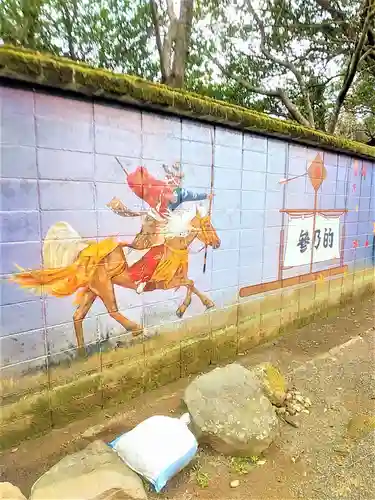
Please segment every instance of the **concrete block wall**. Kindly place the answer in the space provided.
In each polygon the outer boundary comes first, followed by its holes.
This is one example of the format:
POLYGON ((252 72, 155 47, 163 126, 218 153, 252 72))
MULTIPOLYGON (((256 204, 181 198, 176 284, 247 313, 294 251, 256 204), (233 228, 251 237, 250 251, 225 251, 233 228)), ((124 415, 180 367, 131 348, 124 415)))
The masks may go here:
MULTIPOLYGON (((67 221, 84 239, 96 241, 112 236, 129 242, 140 229, 140 218, 123 218, 110 211, 106 205, 113 197, 118 197, 132 210, 148 208, 129 188, 124 174, 116 160, 116 155, 130 173, 140 164, 159 180, 164 178, 163 164, 181 163, 184 176, 183 186, 196 192, 210 192, 214 161, 212 222, 221 240, 220 249, 207 251, 207 272, 203 273, 204 252, 201 244, 193 244, 189 258, 189 277, 194 280, 197 288, 215 302, 216 310, 228 313, 228 326, 236 323, 238 317, 232 314, 233 305, 257 301, 261 295, 239 299, 240 288, 276 281, 279 275, 280 234, 285 218, 279 209, 313 209, 314 192, 307 176, 302 176, 319 153, 327 170, 327 177, 318 193, 318 207, 324 209, 349 209, 345 217, 344 262, 350 269, 371 267, 375 214, 375 170, 372 162, 271 138, 110 104, 93 102, 36 90, 4 86, 0 88, 1 112, 1 201, 0 336, 1 368, 3 377, 28 376, 36 370, 50 371, 53 367, 76 358, 76 341, 73 327, 74 297, 58 298, 24 290, 9 280, 17 265, 27 269, 43 269, 42 246, 48 229, 58 221, 67 221), (287 184, 280 184, 280 179, 301 176, 287 184)), ((139 295, 133 291, 116 287, 116 295, 120 311, 128 318, 144 326, 152 335, 170 327, 181 332, 194 321, 200 321, 200 330, 210 329, 214 320, 195 296, 183 319, 176 317, 176 310, 185 296, 185 290, 156 291, 139 295)), ((84 334, 88 353, 99 353, 127 344, 131 337, 107 312, 98 298, 84 321, 84 334)), ((304 266, 285 270, 284 278, 305 274, 309 270, 304 266)), ((314 272, 337 266, 337 262, 328 261, 314 265, 314 272)), ((60 383, 57 374, 54 383, 60 383)))

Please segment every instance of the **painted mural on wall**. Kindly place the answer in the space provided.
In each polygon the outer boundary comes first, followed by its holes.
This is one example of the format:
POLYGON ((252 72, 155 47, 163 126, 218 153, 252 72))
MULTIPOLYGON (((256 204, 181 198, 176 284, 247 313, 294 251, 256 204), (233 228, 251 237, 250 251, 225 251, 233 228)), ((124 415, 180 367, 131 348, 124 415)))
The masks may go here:
POLYGON ((142 227, 132 242, 125 242, 110 237, 97 242, 86 242, 68 222, 58 222, 49 228, 43 244, 43 270, 22 270, 10 278, 21 287, 59 297, 64 297, 77 294, 74 302, 77 307, 73 317, 77 346, 81 353, 84 349, 83 321, 97 297, 103 302, 110 316, 135 336, 143 332, 142 326, 130 320, 120 312, 117 304, 114 285, 134 290, 139 294, 157 290, 186 288, 186 296, 175 314, 181 318, 191 303, 192 295, 196 295, 207 310, 214 307, 213 301, 195 287, 195 282, 188 277, 189 248, 195 239, 199 240, 207 252, 207 247, 219 248, 220 240, 211 221, 211 211, 213 194, 199 193, 181 187, 183 175, 177 163, 171 168, 163 164, 166 175, 164 180, 155 179, 143 165, 130 174, 123 167, 120 160, 116 158, 119 165, 124 171, 129 189, 149 207, 142 212, 130 210, 116 196, 106 205, 117 215, 123 217, 141 217, 142 227), (209 206, 198 202, 209 200, 209 206))
POLYGON ((0 340, 1 368, 6 376, 52 366, 76 356, 77 349, 103 352, 121 345, 137 344, 156 333, 173 332, 167 337, 182 343, 190 324, 199 332, 218 324, 217 317, 237 319, 232 307, 262 300, 265 294, 277 294, 280 290, 344 274, 348 268, 372 266, 375 211, 375 170, 372 162, 296 144, 287 141, 209 124, 106 104, 7 87, 1 89, 1 145, 0 340))

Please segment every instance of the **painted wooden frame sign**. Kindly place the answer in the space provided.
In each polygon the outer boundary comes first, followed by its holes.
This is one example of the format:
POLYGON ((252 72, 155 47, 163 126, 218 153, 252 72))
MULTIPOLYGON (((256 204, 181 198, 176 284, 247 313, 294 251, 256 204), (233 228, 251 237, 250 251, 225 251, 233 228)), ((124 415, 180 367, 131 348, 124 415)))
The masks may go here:
POLYGON ((327 176, 327 171, 319 153, 307 170, 305 174, 281 180, 281 184, 285 184, 296 179, 307 175, 314 190, 314 209, 303 208, 299 209, 281 208, 280 212, 288 215, 287 228, 283 217, 282 228, 280 232, 279 263, 278 280, 246 287, 240 289, 240 297, 245 297, 307 282, 344 273, 348 267, 344 263, 345 214, 349 211, 345 208, 328 209, 318 208, 318 192, 327 176), (309 266, 309 273, 284 278, 284 271, 301 266, 309 266), (314 264, 327 261, 336 261, 340 264, 317 271, 313 271, 314 264), (340 218, 344 215, 344 219, 342 227, 340 218))

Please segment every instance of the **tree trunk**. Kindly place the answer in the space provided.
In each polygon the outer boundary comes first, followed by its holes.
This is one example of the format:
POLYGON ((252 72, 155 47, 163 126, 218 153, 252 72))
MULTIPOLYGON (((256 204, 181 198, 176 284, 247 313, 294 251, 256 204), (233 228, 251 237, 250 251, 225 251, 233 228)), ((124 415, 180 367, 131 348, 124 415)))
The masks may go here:
POLYGON ((191 35, 192 22, 193 14, 194 0, 182 0, 181 5, 180 16, 177 22, 172 68, 170 85, 177 88, 183 88, 184 85, 186 66, 191 35))
POLYGON ((150 6, 160 64, 161 76, 161 82, 176 88, 183 88, 185 79, 186 65, 191 35, 192 22, 194 11, 194 0, 181 0, 179 17, 177 17, 173 10, 173 3, 167 0, 167 7, 169 20, 169 24, 164 33, 164 38, 162 41, 162 32, 156 0, 150 0, 150 6))

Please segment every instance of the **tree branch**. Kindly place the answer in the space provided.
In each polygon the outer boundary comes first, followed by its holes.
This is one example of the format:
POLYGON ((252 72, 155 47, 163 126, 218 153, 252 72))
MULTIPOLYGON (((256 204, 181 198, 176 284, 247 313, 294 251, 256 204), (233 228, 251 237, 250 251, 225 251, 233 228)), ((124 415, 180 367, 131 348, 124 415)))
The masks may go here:
POLYGON ((344 77, 345 75, 345 73, 341 73, 337 74, 325 79, 324 81, 308 85, 309 88, 314 88, 324 86, 324 87, 333 80, 340 77, 344 77))
POLYGON ((375 54, 375 50, 374 48, 370 48, 364 52, 360 58, 360 62, 366 59, 367 59, 368 56, 373 53, 375 54))
POLYGON ((302 125, 309 127, 311 126, 310 123, 302 114, 290 99, 287 94, 286 91, 280 88, 273 90, 269 90, 259 87, 252 86, 251 84, 241 77, 234 74, 225 69, 221 63, 215 58, 212 58, 213 61, 217 66, 227 77, 232 79, 251 92, 270 97, 273 97, 281 100, 284 105, 293 119, 302 125))
POLYGON ((341 10, 337 9, 330 4, 330 0, 315 0, 316 4, 317 4, 324 10, 330 14, 332 18, 336 21, 346 21, 346 18, 344 14, 341 10))
MULTIPOLYGON (((355 35, 355 25, 350 24, 350 23, 346 18, 344 12, 336 8, 331 6, 330 0, 315 0, 316 4, 317 4, 324 10, 330 14, 332 18, 336 23, 340 24, 345 33, 349 38, 353 39, 355 35)), ((370 25, 368 27, 368 34, 367 32, 368 45, 375 48, 375 43, 374 32, 370 25)), ((375 56, 371 52, 366 55, 367 62, 370 66, 373 59, 375 61, 375 56)), ((367 14, 366 12, 367 8, 370 8, 371 0, 368 0, 365 5, 363 11, 367 14)))
POLYGON ((308 127, 315 127, 314 115, 309 94, 304 84, 302 75, 297 69, 295 65, 289 61, 281 59, 271 54, 271 53, 266 46, 266 35, 264 23, 262 21, 255 10, 250 0, 246 0, 247 5, 249 10, 254 17, 260 31, 261 43, 260 47, 261 51, 265 56, 276 64, 280 65, 292 72, 296 79, 299 85, 301 92, 306 104, 308 112, 308 127))
POLYGON ((368 12, 363 25, 361 34, 349 62, 345 78, 341 89, 337 97, 335 107, 331 117, 328 129, 329 133, 334 133, 339 115, 343 104, 355 77, 361 59, 361 55, 367 38, 369 25, 375 14, 375 7, 372 11, 368 12))

